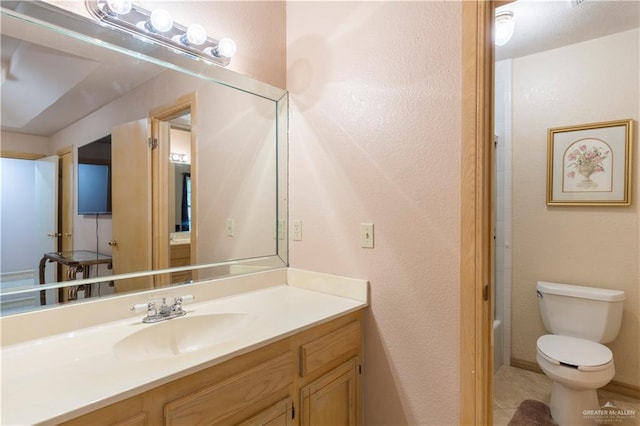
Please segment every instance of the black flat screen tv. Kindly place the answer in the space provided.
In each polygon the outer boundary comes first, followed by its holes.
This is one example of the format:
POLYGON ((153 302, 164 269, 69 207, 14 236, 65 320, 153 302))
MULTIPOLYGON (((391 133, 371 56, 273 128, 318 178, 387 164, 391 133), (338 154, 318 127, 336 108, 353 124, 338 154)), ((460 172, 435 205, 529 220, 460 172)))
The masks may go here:
POLYGON ((78 148, 78 180, 77 203, 79 215, 104 214, 110 214, 112 210, 111 177, 111 134, 78 148))

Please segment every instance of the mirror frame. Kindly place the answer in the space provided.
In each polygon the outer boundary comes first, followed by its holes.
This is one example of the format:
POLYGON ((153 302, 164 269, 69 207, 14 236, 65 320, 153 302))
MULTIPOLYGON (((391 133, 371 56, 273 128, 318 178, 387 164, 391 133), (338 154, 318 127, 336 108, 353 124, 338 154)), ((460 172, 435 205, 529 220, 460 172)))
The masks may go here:
MULTIPOLYGON (((288 141, 289 99, 287 91, 238 73, 202 59, 177 53, 162 45, 136 39, 132 34, 104 23, 81 16, 48 3, 19 0, 3 0, 0 6, 0 11, 2 15, 69 36, 100 48, 105 48, 207 81, 225 86, 272 101, 275 107, 274 111, 276 142, 276 176, 277 184, 275 205, 277 222, 276 227, 276 254, 251 258, 242 258, 212 263, 97 277, 72 281, 66 281, 42 285, 32 288, 0 292, 4 296, 88 284, 123 279, 184 271, 197 270, 205 276, 197 281, 204 281, 222 277, 229 274, 222 272, 227 267, 238 266, 236 274, 251 273, 254 266, 263 270, 288 267, 288 141), (208 269, 211 274, 204 274, 208 269)), ((61 305, 53 304, 35 307, 34 311, 61 305)), ((96 300, 98 298, 87 298, 72 303, 96 300)), ((119 292, 102 297, 118 296, 119 292)), ((142 290, 151 291, 156 289, 142 290)))

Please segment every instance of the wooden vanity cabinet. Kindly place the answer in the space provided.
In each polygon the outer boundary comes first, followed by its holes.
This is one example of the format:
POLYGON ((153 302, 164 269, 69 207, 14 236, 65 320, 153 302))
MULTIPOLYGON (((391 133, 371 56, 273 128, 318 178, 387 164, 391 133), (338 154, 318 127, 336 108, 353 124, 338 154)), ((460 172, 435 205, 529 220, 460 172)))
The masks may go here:
MULTIPOLYGON (((183 244, 174 244, 170 245, 170 267, 176 267, 187 266, 191 264, 191 244, 187 243, 183 244)), ((187 282, 192 279, 192 274, 190 270, 185 271, 180 271, 171 273, 171 284, 187 282)))
POLYGON ((360 425, 362 421, 361 376, 362 334, 360 311, 333 320, 219 364, 152 389, 140 394, 76 418, 64 424, 69 425, 108 425, 131 426, 181 425, 296 426, 341 426, 360 425))
POLYGON ((321 326, 309 331, 308 336, 301 335, 299 371, 301 378, 299 389, 300 407, 300 426, 329 425, 352 426, 362 424, 360 412, 362 407, 360 382, 361 370, 361 349, 362 333, 360 317, 346 318, 345 324, 334 328, 330 322, 325 329, 321 326))

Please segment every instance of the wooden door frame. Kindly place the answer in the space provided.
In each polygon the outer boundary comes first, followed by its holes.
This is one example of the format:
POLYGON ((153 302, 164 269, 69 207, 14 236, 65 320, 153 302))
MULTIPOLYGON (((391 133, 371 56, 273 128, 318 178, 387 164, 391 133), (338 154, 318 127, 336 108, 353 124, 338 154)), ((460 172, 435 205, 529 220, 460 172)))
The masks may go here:
MULTIPOLYGON (((58 246, 60 251, 64 251, 65 246, 69 250, 73 250, 73 234, 74 198, 75 194, 74 187, 74 149, 73 145, 69 145, 57 150, 56 155, 58 156, 59 168, 59 179, 60 183, 59 190, 58 213, 58 230, 60 240, 58 246), (69 155, 69 161, 65 169, 62 164, 62 155, 69 155), (65 180, 66 175, 68 184, 65 189, 62 184, 65 180), (69 238, 69 245, 63 244, 65 238, 69 238), (64 225, 69 226, 66 229, 64 225), (70 230, 70 232, 64 232, 70 230)), ((59 265, 58 276, 58 281, 64 281, 67 274, 68 267, 64 265, 59 265)))
POLYGON ((475 0, 462 3, 462 137, 461 186, 460 295, 461 299, 460 356, 460 425, 483 425, 492 424, 493 404, 493 335, 492 330, 493 294, 491 265, 493 261, 492 244, 492 227, 493 213, 491 207, 492 194, 493 132, 493 59, 492 29, 495 7, 505 2, 475 0))
MULTIPOLYGON (((153 184, 152 195, 152 261, 153 269, 165 269, 170 267, 169 231, 167 227, 168 219, 168 211, 162 206, 167 206, 168 200, 168 194, 167 190, 169 173, 168 166, 169 151, 167 146, 160 146, 152 151, 152 180, 153 184), (166 240, 166 245, 158 243, 166 240)), ((197 99, 196 93, 191 93, 180 97, 172 104, 156 108, 150 111, 151 127, 151 135, 154 140, 158 139, 160 132, 160 123, 169 121, 182 115, 188 110, 191 114, 191 173, 193 177, 196 173, 197 167, 196 133, 197 99)), ((192 194, 191 205, 191 231, 190 257, 192 262, 196 259, 197 239, 197 179, 191 179, 192 194)), ((163 287, 169 285, 169 275, 157 275, 156 287, 163 287)))

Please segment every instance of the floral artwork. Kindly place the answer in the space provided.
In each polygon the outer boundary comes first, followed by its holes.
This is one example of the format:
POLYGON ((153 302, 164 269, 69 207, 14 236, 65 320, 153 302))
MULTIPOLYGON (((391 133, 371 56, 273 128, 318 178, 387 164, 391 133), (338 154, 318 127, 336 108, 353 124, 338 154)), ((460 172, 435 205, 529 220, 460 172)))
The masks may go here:
POLYGON ((577 191, 581 190, 592 191, 607 191, 611 189, 611 150, 608 144, 604 141, 597 139, 582 139, 575 142, 568 148, 565 156, 566 172, 563 188, 564 191, 577 191))
POLYGON ((605 205, 630 205, 630 185, 631 155, 633 136, 633 120, 619 120, 615 121, 548 129, 547 178, 547 205, 584 205, 588 206, 605 205))

